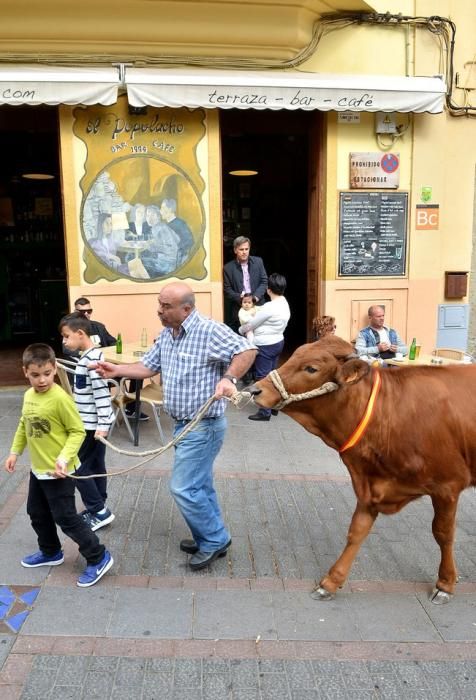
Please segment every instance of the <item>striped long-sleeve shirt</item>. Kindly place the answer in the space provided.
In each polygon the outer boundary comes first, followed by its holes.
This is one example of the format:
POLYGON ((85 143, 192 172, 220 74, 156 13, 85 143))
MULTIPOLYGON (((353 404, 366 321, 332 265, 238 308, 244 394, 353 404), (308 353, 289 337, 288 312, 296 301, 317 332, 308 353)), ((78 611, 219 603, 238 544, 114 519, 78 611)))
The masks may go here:
POLYGON ((95 430, 108 431, 113 421, 113 415, 110 391, 106 380, 100 377, 94 369, 88 369, 88 365, 104 358, 102 351, 98 348, 94 347, 88 350, 82 355, 75 368, 74 385, 74 398, 85 429, 91 431, 95 430))

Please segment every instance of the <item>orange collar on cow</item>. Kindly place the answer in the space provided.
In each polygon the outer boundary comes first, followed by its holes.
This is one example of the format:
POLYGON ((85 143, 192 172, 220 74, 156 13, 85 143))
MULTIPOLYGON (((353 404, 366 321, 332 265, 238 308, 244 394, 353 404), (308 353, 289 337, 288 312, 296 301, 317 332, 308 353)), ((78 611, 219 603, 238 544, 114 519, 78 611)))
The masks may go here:
POLYGON ((352 434, 340 449, 339 452, 341 453, 353 447, 359 442, 363 435, 371 418, 376 399, 381 385, 381 378, 379 370, 375 370, 374 379, 372 388, 365 412, 361 420, 352 434))

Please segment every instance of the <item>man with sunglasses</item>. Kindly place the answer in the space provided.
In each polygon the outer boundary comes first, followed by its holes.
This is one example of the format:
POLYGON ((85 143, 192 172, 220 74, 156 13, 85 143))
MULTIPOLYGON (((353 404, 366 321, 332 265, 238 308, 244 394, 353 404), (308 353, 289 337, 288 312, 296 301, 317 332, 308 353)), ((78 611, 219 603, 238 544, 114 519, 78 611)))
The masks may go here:
POLYGON ((93 311, 90 301, 84 297, 79 297, 74 303, 74 310, 82 314, 90 321, 91 327, 91 336, 97 336, 98 338, 95 342, 101 347, 113 346, 116 342, 116 338, 110 334, 104 324, 94 320, 91 318, 93 311))

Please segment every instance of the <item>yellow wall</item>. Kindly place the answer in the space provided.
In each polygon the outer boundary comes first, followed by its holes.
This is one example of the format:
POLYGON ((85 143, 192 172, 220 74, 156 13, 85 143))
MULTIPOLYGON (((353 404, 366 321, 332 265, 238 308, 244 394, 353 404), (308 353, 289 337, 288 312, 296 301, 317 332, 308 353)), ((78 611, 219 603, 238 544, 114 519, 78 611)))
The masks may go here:
MULTIPOLYGON (((329 115, 326 146, 326 229, 324 277, 325 312, 336 316, 339 334, 351 340, 366 321, 366 309, 372 303, 385 303, 388 323, 395 325, 405 339, 417 336, 426 352, 435 348, 438 305, 442 303, 466 303, 468 299, 449 301, 444 299, 444 272, 450 270, 471 270, 471 264, 475 161, 474 134, 474 119, 452 117, 446 111, 438 115, 398 115, 398 124, 410 123, 408 130, 391 150, 400 153, 401 162, 400 191, 409 191, 408 250, 408 276, 403 279, 392 278, 339 279, 337 274, 338 234, 338 192, 349 188, 349 171, 348 154, 352 151, 378 151, 374 133, 374 116, 362 113, 360 125, 338 124, 336 115, 329 115), (421 186, 432 186, 432 203, 441 205, 439 231, 415 230, 415 205, 420 202, 421 186)), ((434 36, 425 31, 368 27, 353 27, 325 36, 312 60, 305 65, 308 70, 334 72, 425 75, 437 74, 441 70, 439 44, 434 36)), ((372 3, 378 10, 422 16, 438 15, 451 18, 457 25, 455 70, 468 80, 468 70, 463 64, 474 59, 474 31, 476 27, 476 5, 465 2, 395 2, 390 9, 377 2, 372 3)), ((467 97, 476 106, 476 66, 467 86, 475 88, 467 97)), ((454 99, 463 102, 463 91, 456 90, 454 99)))
MULTIPOLYGON (((349 187, 349 151, 377 151, 373 115, 361 113, 360 124, 338 124, 336 114, 328 114, 324 151, 326 155, 324 191, 325 231, 322 247, 326 252, 323 268, 325 312, 336 316, 340 334, 352 339, 364 323, 367 306, 375 302, 386 303, 388 321, 408 339, 417 336, 426 352, 435 346, 437 309, 444 300, 444 270, 470 270, 475 156, 474 145, 474 119, 455 118, 445 113, 438 115, 397 115, 399 125, 409 123, 408 129, 391 150, 401 154, 400 191, 409 191, 408 250, 408 275, 404 278, 339 279, 337 274, 338 194, 349 187), (433 187, 432 203, 440 204, 440 225, 437 231, 415 230, 415 208, 423 185, 433 187)), ((353 26, 324 36, 314 55, 301 69, 319 72, 401 75, 433 75, 441 70, 440 46, 435 36, 426 31, 395 27, 353 26)), ((88 285, 81 280, 82 263, 78 234, 79 190, 78 186, 84 155, 71 134, 71 109, 64 106, 61 110, 64 196, 71 298, 84 294, 91 296, 98 318, 111 318, 111 328, 124 333, 126 340, 136 337, 140 327, 149 325, 150 335, 155 334, 150 322, 154 317, 158 282, 142 285, 121 281, 88 285)), ((201 310, 217 318, 222 318, 221 271, 221 206, 218 113, 211 111, 207 115, 207 136, 200 145, 199 160, 207 187, 204 199, 207 216, 206 238, 208 276, 205 280, 193 283, 201 310)), ((371 4, 376 10, 422 16, 438 15, 451 17, 457 24, 455 69, 473 90, 467 96, 469 101, 476 102, 476 77, 469 75, 465 63, 474 60, 474 29, 476 25, 476 4, 446 0, 409 0, 388 4, 377 0, 371 4)), ((302 27, 309 29, 308 16, 301 15, 302 27)), ((455 91, 455 100, 463 102, 463 91, 455 91)), ((248 48, 242 47, 242 56, 253 55, 248 48)), ((256 42, 261 35, 257 29, 256 42)))

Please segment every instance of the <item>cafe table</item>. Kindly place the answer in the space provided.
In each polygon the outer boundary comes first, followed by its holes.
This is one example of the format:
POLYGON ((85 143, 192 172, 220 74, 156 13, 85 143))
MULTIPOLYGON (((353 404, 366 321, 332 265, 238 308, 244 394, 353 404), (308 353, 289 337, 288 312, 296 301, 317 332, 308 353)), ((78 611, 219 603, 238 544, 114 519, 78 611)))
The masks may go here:
POLYGON ((121 253, 134 253, 134 258, 139 258, 139 254, 145 251, 150 246, 150 241, 140 240, 130 241, 125 241, 117 247, 117 251, 121 253))
MULTIPOLYGON (((101 348, 105 360, 114 364, 132 364, 140 361, 147 351, 148 348, 141 347, 140 343, 123 343, 122 349, 122 353, 117 353, 115 345, 101 348)), ((140 395, 143 383, 143 379, 135 379, 136 385, 136 402, 134 424, 134 446, 138 446, 139 442, 140 406, 141 404, 140 395)))
POLYGON ((454 364, 464 364, 464 362, 460 360, 456 360, 440 357, 430 354, 420 353, 418 357, 413 360, 409 359, 408 355, 401 360, 397 360, 394 358, 383 361, 388 365, 397 366, 415 366, 428 365, 437 367, 440 366, 454 364))

